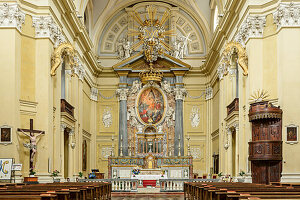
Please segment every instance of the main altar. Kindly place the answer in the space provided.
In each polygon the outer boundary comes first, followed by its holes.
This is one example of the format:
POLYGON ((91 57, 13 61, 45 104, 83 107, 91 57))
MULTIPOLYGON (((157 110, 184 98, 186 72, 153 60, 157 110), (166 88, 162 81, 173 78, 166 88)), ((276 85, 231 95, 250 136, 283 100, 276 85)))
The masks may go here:
POLYGON ((188 138, 184 138, 183 129, 183 101, 187 93, 183 83, 184 74, 189 71, 190 66, 173 56, 169 51, 172 38, 174 39, 174 34, 169 26, 164 27, 169 17, 168 12, 160 13, 151 5, 147 7, 148 18, 142 21, 139 13, 135 13, 135 27, 140 27, 128 33, 128 41, 133 42, 132 51, 137 51, 134 55, 127 58, 112 67, 119 76, 119 87, 116 92, 119 102, 119 122, 118 155, 111 155, 108 159, 108 175, 110 179, 136 179, 145 181, 149 181, 150 185, 155 181, 162 179, 188 179, 192 177, 193 171, 193 160, 190 154, 188 138), (184 143, 187 139, 187 152, 184 154, 184 143))

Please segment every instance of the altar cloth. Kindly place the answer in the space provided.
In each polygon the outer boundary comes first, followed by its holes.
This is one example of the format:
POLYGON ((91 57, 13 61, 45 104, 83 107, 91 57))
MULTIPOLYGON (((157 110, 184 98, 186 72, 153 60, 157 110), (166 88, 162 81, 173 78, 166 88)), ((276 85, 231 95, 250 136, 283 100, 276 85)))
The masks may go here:
POLYGON ((143 180, 143 187, 151 186, 154 187, 156 186, 156 180, 143 180))
POLYGON ((167 176, 164 175, 163 177, 160 175, 137 175, 133 176, 132 174, 131 179, 146 180, 156 180, 163 179, 167 179, 167 176))

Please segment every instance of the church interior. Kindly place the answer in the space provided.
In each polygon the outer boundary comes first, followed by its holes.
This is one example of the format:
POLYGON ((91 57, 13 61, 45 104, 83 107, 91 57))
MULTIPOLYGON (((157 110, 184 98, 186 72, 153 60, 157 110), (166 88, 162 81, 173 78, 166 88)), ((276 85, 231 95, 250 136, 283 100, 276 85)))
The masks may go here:
POLYGON ((193 194, 195 185, 185 182, 212 182, 216 188, 228 186, 223 184, 244 184, 250 187, 256 184, 296 187, 300 180, 300 166, 298 136, 300 120, 299 88, 300 82, 300 0, 294 0, 120 0, 0 0, 0 62, 1 66, 0 81, 0 182, 19 183, 30 182, 30 177, 40 184, 56 182, 77 182, 81 180, 102 180, 103 191, 133 192, 151 190, 155 193, 171 191, 184 192, 186 199, 206 199, 193 194), (103 185, 107 181, 112 185, 103 185))

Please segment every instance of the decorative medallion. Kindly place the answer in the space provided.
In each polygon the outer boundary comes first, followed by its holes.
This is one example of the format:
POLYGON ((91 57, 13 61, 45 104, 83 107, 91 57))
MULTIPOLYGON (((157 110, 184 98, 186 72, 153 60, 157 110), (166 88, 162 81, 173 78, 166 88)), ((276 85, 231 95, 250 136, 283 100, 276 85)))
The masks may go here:
POLYGON ((200 159, 201 157, 201 148, 199 147, 191 147, 191 155, 193 158, 194 159, 200 159))
POLYGON ((112 153, 112 147, 102 147, 102 157, 106 159, 108 159, 108 158, 112 153))
POLYGON ((151 87, 144 89, 140 94, 137 104, 137 111, 140 118, 143 123, 148 124, 156 124, 160 122, 163 118, 165 107, 164 97, 162 93, 157 89, 153 87, 151 87))

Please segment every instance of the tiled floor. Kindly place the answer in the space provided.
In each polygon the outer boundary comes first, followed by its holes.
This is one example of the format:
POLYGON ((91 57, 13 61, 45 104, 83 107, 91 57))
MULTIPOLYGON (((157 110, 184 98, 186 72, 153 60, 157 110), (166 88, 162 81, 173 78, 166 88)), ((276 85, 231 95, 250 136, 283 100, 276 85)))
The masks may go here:
POLYGON ((183 194, 113 194, 112 196, 112 200, 183 200, 184 198, 183 194))

